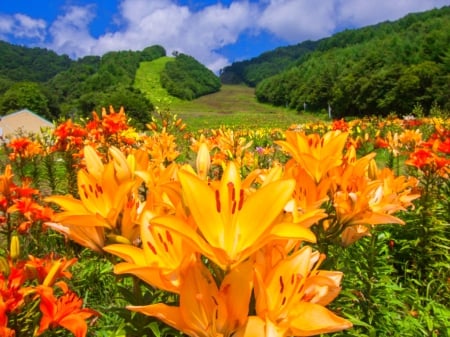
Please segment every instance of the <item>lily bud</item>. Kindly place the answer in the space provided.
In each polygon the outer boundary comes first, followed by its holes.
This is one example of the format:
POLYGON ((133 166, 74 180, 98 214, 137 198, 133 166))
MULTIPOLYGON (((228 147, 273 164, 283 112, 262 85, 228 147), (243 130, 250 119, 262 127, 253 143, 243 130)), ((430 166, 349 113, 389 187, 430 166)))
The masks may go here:
POLYGON ((368 177, 372 180, 376 180, 378 176, 378 168, 375 160, 373 159, 372 158, 369 162, 368 169, 368 177))
POLYGON ((15 260, 19 258, 20 254, 20 245, 19 238, 17 234, 13 234, 11 238, 10 249, 10 256, 12 260, 15 260))
POLYGON ((205 180, 208 174, 210 167, 210 162, 211 160, 209 151, 208 147, 205 143, 201 143, 197 154, 196 163, 196 167, 198 176, 202 179, 205 180))
POLYGON ((10 269, 9 264, 6 258, 2 256, 0 256, 0 274, 3 274, 4 276, 9 275, 10 269))

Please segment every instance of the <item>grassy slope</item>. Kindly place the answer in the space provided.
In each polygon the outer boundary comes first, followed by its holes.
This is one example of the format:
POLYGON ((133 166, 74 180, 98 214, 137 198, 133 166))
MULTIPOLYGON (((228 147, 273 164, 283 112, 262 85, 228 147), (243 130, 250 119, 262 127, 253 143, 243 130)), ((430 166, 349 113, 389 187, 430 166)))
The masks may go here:
POLYGON ((137 71, 136 72, 134 86, 142 91, 154 105, 161 109, 165 109, 172 103, 176 101, 180 101, 179 99, 168 94, 167 90, 162 87, 160 83, 160 73, 164 68, 166 63, 174 59, 170 57, 162 57, 150 62, 141 62, 137 71))
POLYGON ((192 101, 184 101, 169 95, 165 89, 160 86, 159 75, 164 66, 172 58, 164 57, 151 62, 142 62, 136 74, 135 86, 145 93, 150 100, 160 109, 168 109, 183 119, 191 130, 206 128, 217 128, 221 126, 250 128, 269 127, 278 127, 285 128, 291 125, 313 120, 319 118, 310 114, 299 114, 294 111, 257 102, 254 93, 254 89, 241 85, 223 85, 219 92, 203 96, 192 101))

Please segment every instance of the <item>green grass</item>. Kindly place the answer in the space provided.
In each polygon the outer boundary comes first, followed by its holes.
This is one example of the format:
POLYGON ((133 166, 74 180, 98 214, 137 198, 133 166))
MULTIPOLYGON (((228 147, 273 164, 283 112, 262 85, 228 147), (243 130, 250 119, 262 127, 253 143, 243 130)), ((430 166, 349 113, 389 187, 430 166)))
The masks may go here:
POLYGON ((196 130, 206 128, 214 129, 223 126, 235 128, 259 128, 274 127, 286 128, 291 125, 325 119, 321 115, 309 113, 299 113, 294 110, 260 103, 256 99, 254 89, 243 85, 223 85, 219 92, 203 96, 191 101, 185 101, 170 95, 160 84, 160 74, 167 62, 173 61, 172 57, 162 57, 150 62, 142 62, 136 73, 135 82, 135 87, 141 90, 154 105, 161 110, 168 110, 182 118, 190 130, 196 130))
POLYGON ((258 103, 255 97, 254 89, 241 85, 223 85, 219 92, 203 96, 193 101, 174 101, 169 109, 175 113, 185 121, 189 127, 193 129, 212 128, 217 128, 221 126, 225 126, 234 128, 238 127, 249 128, 276 127, 285 128, 293 124, 297 124, 318 119, 320 117, 309 114, 300 114, 294 110, 258 103))
POLYGON ((169 57, 162 57, 153 61, 147 62, 141 62, 139 67, 136 72, 134 86, 142 91, 151 102, 157 107, 161 109, 166 109, 173 102, 180 101, 179 99, 168 94, 167 90, 160 85, 160 74, 164 68, 167 62, 173 61, 173 58, 169 57))

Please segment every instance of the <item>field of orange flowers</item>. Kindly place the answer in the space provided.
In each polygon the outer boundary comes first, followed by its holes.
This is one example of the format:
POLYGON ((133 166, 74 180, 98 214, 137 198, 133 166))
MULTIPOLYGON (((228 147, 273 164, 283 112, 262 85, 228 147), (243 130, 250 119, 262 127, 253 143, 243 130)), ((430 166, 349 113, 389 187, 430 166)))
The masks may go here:
POLYGON ((20 135, 5 142, 1 155, 0 202, 0 336, 231 336, 238 337, 275 336, 450 336, 450 182, 450 119, 442 117, 373 118, 294 125, 287 130, 275 129, 247 130, 226 128, 188 132, 182 120, 169 114, 155 118, 144 133, 131 128, 125 112, 111 109, 84 121, 65 120, 40 136, 20 135))

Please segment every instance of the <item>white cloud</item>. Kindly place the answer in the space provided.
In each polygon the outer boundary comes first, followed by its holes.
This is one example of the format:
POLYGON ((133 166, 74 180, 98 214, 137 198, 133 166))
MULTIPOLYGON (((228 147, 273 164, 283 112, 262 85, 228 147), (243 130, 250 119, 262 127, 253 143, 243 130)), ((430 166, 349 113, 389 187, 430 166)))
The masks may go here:
POLYGON ((12 17, 8 15, 0 15, 0 38, 5 39, 6 39, 6 35, 11 33, 14 23, 12 17))
POLYGON ((72 57, 77 57, 91 54, 92 48, 96 41, 91 35, 89 29, 89 25, 95 17, 94 7, 90 5, 85 7, 79 6, 71 6, 66 8, 66 12, 64 14, 57 17, 50 27, 51 41, 48 47, 60 53, 66 54, 72 57))
POLYGON ((13 15, 0 15, 0 37, 5 38, 10 35, 16 38, 38 39, 39 41, 43 41, 45 37, 46 22, 41 19, 35 19, 28 16, 28 15, 18 13, 13 15))
POLYGON ((211 69, 216 71, 228 64, 228 60, 214 51, 224 46, 236 42, 242 32, 252 27, 254 23, 250 18, 256 13, 257 7, 246 1, 239 2, 235 1, 227 7, 220 4, 208 6, 197 12, 193 12, 186 6, 180 6, 169 0, 158 0, 149 2, 142 0, 125 0, 121 3, 119 21, 122 25, 122 30, 105 34, 99 37, 92 49, 93 54, 102 54, 108 51, 123 49, 139 50, 151 45, 158 44, 164 46, 169 54, 176 51, 192 55, 211 69))
POLYGON ((109 51, 120 50, 141 50, 146 47, 157 44, 162 45, 169 54, 176 51, 192 55, 215 72, 231 62, 220 52, 221 48, 236 45, 242 42, 241 37, 246 34, 255 36, 263 32, 291 44, 298 43, 307 39, 313 40, 329 36, 339 29, 350 26, 359 27, 387 20, 395 20, 411 12, 421 11, 449 4, 449 0, 380 0, 376 1, 366 0, 250 0, 216 1, 206 7, 196 4, 192 7, 181 5, 179 0, 121 0, 114 17, 110 18, 109 30, 94 37, 91 32, 90 26, 98 16, 95 5, 75 6, 64 7, 62 13, 47 27, 45 22, 41 19, 32 18, 24 14, 0 15, 0 37, 7 40, 10 36, 36 39, 40 45, 74 57, 89 55, 101 55, 109 51))
POLYGON ((42 41, 45 37, 46 22, 41 19, 34 19, 26 15, 22 14, 14 14, 15 24, 15 29, 13 32, 14 35, 18 37, 32 38, 36 38, 42 41))
POLYGON ((320 2, 307 0, 271 0, 268 4, 261 16, 258 22, 262 29, 266 29, 281 38, 291 43, 297 43, 304 40, 311 39, 317 39, 326 36, 331 35, 336 26, 334 15, 334 0, 321 0, 320 2))
POLYGON ((363 26, 375 24, 382 21, 399 19, 409 13, 425 11, 434 8, 439 8, 450 3, 448 0, 398 0, 396 1, 388 0, 368 1, 360 0, 340 0, 338 8, 338 20, 344 23, 351 24, 355 26, 363 26))

